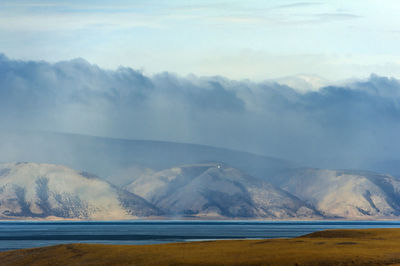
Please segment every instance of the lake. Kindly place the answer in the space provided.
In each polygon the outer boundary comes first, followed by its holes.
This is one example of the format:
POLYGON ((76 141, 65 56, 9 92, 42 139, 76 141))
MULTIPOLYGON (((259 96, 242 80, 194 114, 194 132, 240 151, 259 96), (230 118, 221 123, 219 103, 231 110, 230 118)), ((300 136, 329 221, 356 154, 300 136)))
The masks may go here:
POLYGON ((273 221, 152 221, 136 220, 134 221, 58 221, 54 222, 36 221, 0 221, 0 251, 53 245, 67 243, 93 243, 116 244, 155 244, 173 242, 196 241, 206 240, 282 238, 294 237, 326 229, 351 229, 374 228, 400 228, 400 221, 273 221))

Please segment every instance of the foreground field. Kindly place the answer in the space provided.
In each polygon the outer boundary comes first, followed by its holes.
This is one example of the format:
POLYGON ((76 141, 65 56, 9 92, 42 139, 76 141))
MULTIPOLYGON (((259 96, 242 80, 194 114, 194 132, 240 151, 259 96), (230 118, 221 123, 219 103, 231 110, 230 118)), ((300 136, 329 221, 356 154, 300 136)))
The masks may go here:
POLYGON ((5 252, 0 253, 0 265, 158 265, 291 265, 383 265, 400 264, 400 229, 368 229, 364 230, 330 230, 313 233, 302 237, 290 239, 249 240, 215 241, 153 245, 139 245, 135 246, 119 245, 77 244, 60 245, 56 246, 5 252))

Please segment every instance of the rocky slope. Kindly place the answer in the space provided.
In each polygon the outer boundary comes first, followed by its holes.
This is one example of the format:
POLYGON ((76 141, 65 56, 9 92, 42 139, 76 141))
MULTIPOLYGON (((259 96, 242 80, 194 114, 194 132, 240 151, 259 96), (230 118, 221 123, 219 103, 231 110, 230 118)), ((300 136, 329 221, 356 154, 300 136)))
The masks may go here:
POLYGON ((0 218, 19 219, 29 219, 36 218, 41 219, 54 218, 77 219, 127 219, 139 217, 152 216, 160 215, 159 210, 145 200, 138 196, 118 188, 87 173, 80 173, 66 167, 58 165, 29 163, 8 163, 4 164, 0 164, 0 218))
POLYGON ((126 189, 146 199, 171 216, 214 217, 237 218, 274 218, 278 219, 295 218, 303 219, 319 217, 318 213, 311 207, 292 195, 263 181, 251 177, 238 170, 223 164, 215 163, 206 163, 180 166, 168 169, 148 175, 142 175, 126 187, 126 189))
POLYGON ((332 216, 351 219, 394 218, 400 216, 400 179, 392 176, 363 171, 309 169, 293 169, 272 178, 266 179, 276 185, 309 203, 326 216, 332 216))

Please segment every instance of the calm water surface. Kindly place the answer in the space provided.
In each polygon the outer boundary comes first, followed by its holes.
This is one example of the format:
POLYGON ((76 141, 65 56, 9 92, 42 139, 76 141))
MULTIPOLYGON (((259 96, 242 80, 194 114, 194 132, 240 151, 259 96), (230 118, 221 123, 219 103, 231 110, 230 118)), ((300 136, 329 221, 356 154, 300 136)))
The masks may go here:
POLYGON ((400 228, 400 221, 292 221, 220 221, 114 221, 110 222, 104 221, 72 222, 59 221, 55 222, 0 221, 0 251, 15 249, 36 247, 67 243, 94 243, 117 244, 153 244, 173 242, 226 239, 249 239, 294 237, 321 230, 346 228, 350 229, 365 228, 400 228))

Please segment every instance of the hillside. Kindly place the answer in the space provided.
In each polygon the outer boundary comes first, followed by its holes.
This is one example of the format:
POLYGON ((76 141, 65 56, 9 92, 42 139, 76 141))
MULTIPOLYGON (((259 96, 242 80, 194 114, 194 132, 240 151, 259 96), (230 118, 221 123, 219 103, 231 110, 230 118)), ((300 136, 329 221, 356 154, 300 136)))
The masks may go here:
POLYGON ((315 207, 318 211, 327 216, 339 217, 349 219, 366 219, 395 218, 400 215, 400 179, 389 175, 378 174, 373 172, 350 170, 337 170, 315 169, 308 168, 304 169, 292 169, 273 177, 267 177, 266 179, 275 185, 289 192, 315 207))
POLYGON ((142 175, 126 187, 126 189, 144 198, 171 216, 175 217, 180 216, 197 217, 251 218, 288 219, 288 218, 307 219, 320 217, 314 209, 298 198, 268 183, 252 177, 230 166, 219 163, 206 163, 180 166, 147 175, 142 175))
POLYGON ((113 219, 130 219, 140 217, 155 216, 161 214, 157 208, 140 197, 116 187, 94 176, 87 173, 80 173, 66 167, 58 165, 29 163, 9 163, 0 165, 0 219, 94 219, 98 220, 113 219))

